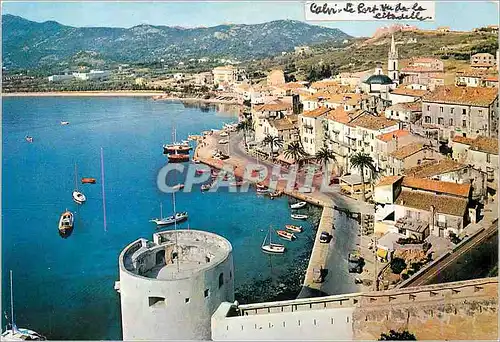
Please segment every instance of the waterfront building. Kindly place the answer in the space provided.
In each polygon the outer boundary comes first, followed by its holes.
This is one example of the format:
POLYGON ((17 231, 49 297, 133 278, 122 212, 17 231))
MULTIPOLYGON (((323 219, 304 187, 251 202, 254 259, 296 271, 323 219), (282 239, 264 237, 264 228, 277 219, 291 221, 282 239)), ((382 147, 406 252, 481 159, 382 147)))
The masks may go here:
POLYGON ((375 187, 374 202, 384 204, 383 208, 378 209, 380 213, 376 214, 375 231, 383 233, 390 232, 402 234, 409 237, 414 236, 418 239, 425 239, 426 234, 430 233, 437 236, 446 237, 452 232, 458 235, 469 222, 471 218, 475 220, 474 208, 469 208, 471 184, 460 184, 406 176, 402 177, 396 176, 383 177, 375 187))
POLYGON ((73 73, 73 77, 79 80, 92 80, 105 79, 109 77, 111 73, 110 71, 90 70, 90 73, 78 72, 73 73))
MULTIPOLYGON (((347 139, 351 141, 351 146, 355 144, 355 152, 363 152, 371 156, 373 159, 377 170, 381 169, 379 162, 378 154, 376 149, 377 137, 380 135, 397 131, 399 128, 399 123, 396 121, 388 119, 382 116, 378 116, 367 112, 365 112, 358 116, 348 123, 348 134, 346 135, 347 139)), ((356 168, 351 168, 350 172, 354 174, 359 174, 360 170, 356 168)), ((365 179, 370 176, 370 171, 366 167, 365 172, 365 179)))
POLYGON ((460 135, 468 137, 475 137, 479 135, 490 137, 498 136, 498 89, 494 88, 477 88, 450 86, 438 87, 433 91, 423 96, 422 101, 422 126, 428 125, 433 132, 441 140, 447 141, 456 135, 460 135))
POLYGON ((306 110, 298 116, 300 138, 305 152, 309 155, 314 156, 322 147, 326 145, 324 118, 334 109, 326 107, 319 107, 312 110, 306 110))
POLYGON ((204 72, 196 74, 194 80, 196 85, 200 85, 201 86, 206 85, 204 86, 209 86, 213 85, 213 74, 210 72, 204 72))
POLYGON ((161 231, 153 235, 153 242, 143 238, 136 240, 123 249, 119 257, 119 268, 120 282, 115 286, 119 289, 121 306, 123 340, 209 340, 211 335, 210 318, 221 303, 234 301, 234 290, 232 246, 225 238, 209 232, 192 230, 161 231))
POLYGON ((252 120, 254 124, 255 138, 255 142, 261 142, 268 135, 278 136, 278 132, 272 123, 273 121, 283 119, 287 116, 293 114, 293 103, 279 99, 275 99, 262 105, 256 105, 252 106, 252 120))
POLYGON ((226 65, 228 66, 221 66, 217 67, 212 70, 213 78, 213 82, 215 85, 219 85, 227 83, 228 84, 233 84, 237 79, 237 69, 235 68, 231 65, 226 65))
POLYGON ((282 70, 272 70, 267 76, 267 85, 270 86, 281 86, 285 84, 285 80, 284 73, 282 70))

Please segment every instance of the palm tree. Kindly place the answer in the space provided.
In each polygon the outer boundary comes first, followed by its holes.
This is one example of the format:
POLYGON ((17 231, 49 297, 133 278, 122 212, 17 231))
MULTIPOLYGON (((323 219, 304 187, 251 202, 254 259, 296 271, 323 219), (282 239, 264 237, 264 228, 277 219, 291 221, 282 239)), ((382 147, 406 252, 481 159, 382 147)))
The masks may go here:
POLYGON ((238 123, 237 127, 236 127, 238 131, 243 131, 245 147, 247 147, 247 132, 253 129, 253 124, 251 119, 247 119, 238 123))
POLYGON ((267 134, 263 141, 263 144, 269 144, 270 148, 271 159, 274 161, 274 146, 281 147, 283 144, 283 142, 281 138, 277 136, 273 136, 269 134, 267 134))
POLYGON ((326 170, 328 162, 332 161, 336 162, 336 158, 332 151, 327 148, 324 146, 316 153, 315 157, 318 162, 322 164, 323 169, 323 165, 326 170))
POLYGON ((302 160, 302 157, 306 155, 302 145, 299 141, 294 141, 290 143, 289 143, 287 147, 284 152, 284 155, 286 158, 293 159, 295 163, 297 163, 299 167, 302 160))
POLYGON ((367 168, 371 171, 373 176, 376 171, 373 158, 367 154, 363 152, 358 152, 350 157, 351 166, 359 169, 361 173, 362 191, 362 196, 363 202, 366 202, 365 186, 364 173, 365 168, 367 168))

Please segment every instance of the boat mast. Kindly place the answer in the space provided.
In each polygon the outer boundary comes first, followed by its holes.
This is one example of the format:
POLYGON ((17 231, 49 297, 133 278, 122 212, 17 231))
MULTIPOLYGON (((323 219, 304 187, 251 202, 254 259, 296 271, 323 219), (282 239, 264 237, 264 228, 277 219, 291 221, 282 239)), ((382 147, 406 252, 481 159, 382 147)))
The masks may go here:
POLYGON ((14 333, 15 326, 14 319, 14 313, 13 294, 13 279, 12 270, 10 270, 10 291, 11 309, 11 328, 14 333))
POLYGON ((103 152, 103 148, 101 146, 101 178, 102 192, 103 212, 103 220, 104 230, 107 231, 106 214, 106 210, 105 193, 105 189, 104 170, 103 152))
POLYGON ((78 192, 78 188, 77 175, 77 165, 75 162, 75 188, 78 192))
POLYGON ((178 242, 177 222, 176 213, 175 196, 175 192, 176 191, 172 192, 173 200, 173 213, 174 223, 175 237, 175 241, 177 257, 176 259, 177 261, 177 269, 178 273, 180 271, 179 260, 178 242))

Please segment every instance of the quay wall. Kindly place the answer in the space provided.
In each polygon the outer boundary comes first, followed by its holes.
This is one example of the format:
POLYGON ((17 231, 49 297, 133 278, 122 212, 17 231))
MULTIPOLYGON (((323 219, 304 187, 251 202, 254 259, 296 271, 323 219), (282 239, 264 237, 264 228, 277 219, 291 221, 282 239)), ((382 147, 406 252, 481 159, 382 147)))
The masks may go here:
POLYGON ((414 334, 418 340, 441 340, 474 339, 496 340, 498 333, 498 278, 484 278, 473 280, 424 286, 416 288, 397 289, 366 293, 359 293, 284 301, 243 305, 234 305, 230 303, 222 303, 212 317, 212 339, 217 341, 232 340, 272 340, 306 340, 317 339, 340 340, 377 340, 382 333, 386 333, 390 330, 407 330, 414 334))

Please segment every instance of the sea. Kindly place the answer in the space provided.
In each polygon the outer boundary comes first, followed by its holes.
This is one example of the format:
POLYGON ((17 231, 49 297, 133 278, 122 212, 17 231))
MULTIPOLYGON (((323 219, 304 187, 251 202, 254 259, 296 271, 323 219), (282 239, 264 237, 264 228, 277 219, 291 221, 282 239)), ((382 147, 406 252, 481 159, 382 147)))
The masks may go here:
MULTIPOLYGON (((237 108, 224 106, 191 105, 170 101, 156 101, 146 97, 8 97, 2 101, 2 309, 10 319, 9 270, 13 271, 13 290, 16 325, 36 330, 50 339, 61 340, 121 340, 120 299, 113 286, 118 279, 118 255, 126 245, 141 237, 151 239, 156 227, 148 220, 159 216, 159 207, 162 202, 164 215, 172 212, 172 195, 159 191, 156 180, 158 172, 168 161, 162 152, 162 144, 172 141, 173 127, 179 140, 205 130, 222 128, 223 124, 237 121, 237 108), (58 234, 58 219, 65 208, 75 213, 75 229, 65 239, 58 234), (72 192, 75 187, 75 163, 77 167, 78 187, 87 197, 87 202, 80 207, 72 201, 72 192), (104 223, 101 169, 101 147, 104 154, 106 227, 104 223), (97 184, 79 184, 80 177, 95 177, 97 184), (27 135, 34 137, 31 144, 24 139, 27 135), (68 121, 70 125, 61 125, 60 121, 68 121)), ((320 209, 311 207, 304 210, 312 219, 300 223, 305 229, 294 242, 283 241, 287 248, 285 255, 271 256, 263 253, 260 247, 270 227, 275 230, 291 223, 288 197, 271 199, 256 194, 254 190, 244 193, 231 193, 222 188, 213 193, 202 193, 196 185, 191 193, 176 193, 176 210, 189 212, 189 219, 178 227, 214 232, 228 239, 233 247, 236 298, 242 303, 280 299, 291 299, 297 296, 311 250, 320 209)), ((2 322, 5 330, 5 316, 2 322)))

